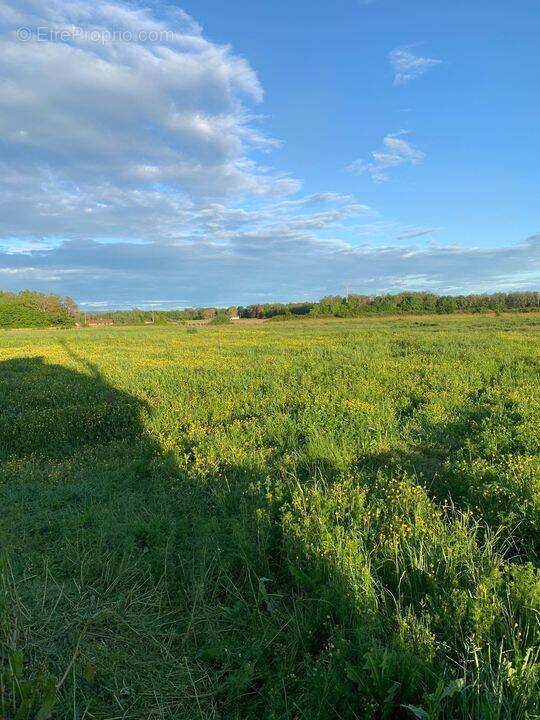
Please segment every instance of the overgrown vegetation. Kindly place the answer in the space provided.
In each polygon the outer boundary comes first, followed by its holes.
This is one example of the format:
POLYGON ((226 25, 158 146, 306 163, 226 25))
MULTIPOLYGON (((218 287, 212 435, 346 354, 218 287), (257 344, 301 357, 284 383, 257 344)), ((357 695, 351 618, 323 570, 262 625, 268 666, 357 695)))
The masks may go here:
POLYGON ((98 333, 21 331, 4 335, 0 349, 0 532, 3 558, 0 574, 1 716, 37 718, 220 718, 532 720, 540 714, 539 642, 540 394, 539 314, 523 315, 310 321, 242 326, 111 328, 98 333))
POLYGON ((55 295, 46 295, 30 291, 23 291, 17 294, 0 291, 0 328, 48 327, 53 326, 67 326, 75 324, 78 308, 74 301, 68 297, 63 298, 55 295))

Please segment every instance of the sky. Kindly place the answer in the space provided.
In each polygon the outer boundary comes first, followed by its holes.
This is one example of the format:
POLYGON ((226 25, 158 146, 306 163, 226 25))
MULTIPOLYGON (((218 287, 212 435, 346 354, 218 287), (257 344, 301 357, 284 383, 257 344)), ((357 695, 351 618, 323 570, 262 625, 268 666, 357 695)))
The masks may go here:
POLYGON ((537 1, 482 0, 436 3, 425 0, 339 0, 329 3, 301 0, 184 0, 180 2, 95 0, 0 0, 0 290, 31 289, 71 296, 85 309, 219 305, 311 300, 344 292, 371 294, 417 289, 449 294, 540 289, 540 94, 538 90, 540 5, 537 1))

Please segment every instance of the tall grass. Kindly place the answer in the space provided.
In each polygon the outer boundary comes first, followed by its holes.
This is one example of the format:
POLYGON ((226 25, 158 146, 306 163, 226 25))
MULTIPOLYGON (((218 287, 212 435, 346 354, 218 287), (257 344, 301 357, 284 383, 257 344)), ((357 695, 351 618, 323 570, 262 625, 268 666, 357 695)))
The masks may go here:
POLYGON ((3 561, 0 567, 1 716, 8 718, 320 718, 531 719, 540 717, 538 532, 540 512, 538 316, 373 320, 206 327, 195 334, 167 327, 56 332, 20 330, 0 336, 0 534, 3 561))

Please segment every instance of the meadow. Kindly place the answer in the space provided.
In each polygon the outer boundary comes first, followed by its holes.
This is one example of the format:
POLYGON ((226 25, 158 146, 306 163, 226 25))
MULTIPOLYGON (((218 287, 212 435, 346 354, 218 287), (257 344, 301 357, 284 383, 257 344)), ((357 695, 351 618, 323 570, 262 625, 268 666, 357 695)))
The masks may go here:
POLYGON ((0 332, 0 695, 0 718, 74 719, 336 719, 516 720, 540 718, 540 341, 540 314, 433 316, 227 324, 219 326, 160 326, 57 330, 38 329, 0 332))

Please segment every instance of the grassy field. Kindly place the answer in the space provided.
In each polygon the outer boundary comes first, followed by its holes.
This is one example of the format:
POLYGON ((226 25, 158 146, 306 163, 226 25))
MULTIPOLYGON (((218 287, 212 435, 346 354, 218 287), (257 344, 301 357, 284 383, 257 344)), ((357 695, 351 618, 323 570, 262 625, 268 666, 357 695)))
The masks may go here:
POLYGON ((16 718, 265 719, 531 719, 540 717, 539 611, 540 607, 540 315, 521 315, 313 321, 198 328, 156 327, 58 331, 8 331, 0 333, 0 635, 2 667, 0 717, 16 718))

